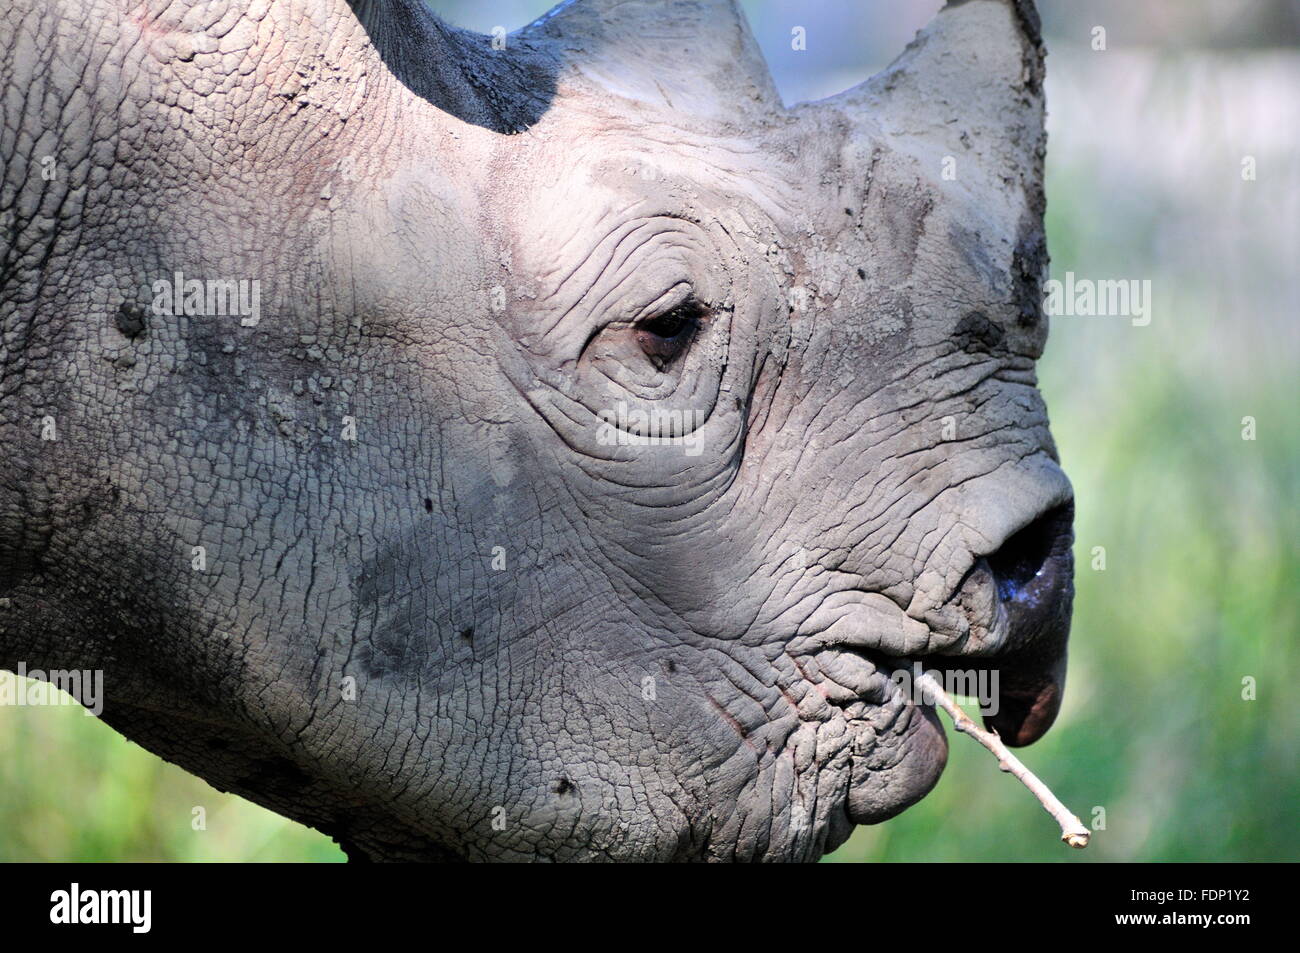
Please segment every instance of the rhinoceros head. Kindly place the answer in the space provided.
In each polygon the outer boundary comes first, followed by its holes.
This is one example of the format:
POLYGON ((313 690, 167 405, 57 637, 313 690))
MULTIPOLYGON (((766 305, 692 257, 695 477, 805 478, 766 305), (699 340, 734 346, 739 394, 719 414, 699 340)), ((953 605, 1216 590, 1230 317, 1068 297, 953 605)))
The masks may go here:
POLYGON ((886 72, 831 100, 785 108, 733 3, 572 1, 514 35, 481 38, 446 27, 416 3, 167 5, 111 21, 114 44, 62 34, 62 59, 95 69, 97 89, 64 91, 61 180, 21 179, 36 245, 44 195, 68 194, 76 217, 40 256, 18 243, 5 279, 7 345, 24 348, 5 369, 5 424, 17 449, 0 468, 0 579, 7 597, 3 662, 102 667, 110 725, 216 784, 330 832, 359 857, 497 859, 817 859, 859 824, 882 821, 917 801, 938 781, 948 749, 936 716, 893 673, 910 665, 999 676, 992 723, 1011 744, 1036 740, 1059 709, 1071 601, 1071 488, 1058 466, 1033 369, 1045 341, 1042 47, 1029 3, 976 0, 950 4, 886 72))

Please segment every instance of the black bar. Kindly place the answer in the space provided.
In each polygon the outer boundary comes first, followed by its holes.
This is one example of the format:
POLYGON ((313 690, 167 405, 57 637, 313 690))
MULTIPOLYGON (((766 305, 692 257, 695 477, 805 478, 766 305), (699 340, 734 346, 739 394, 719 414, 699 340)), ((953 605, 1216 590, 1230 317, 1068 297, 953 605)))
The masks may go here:
POLYGON ((1194 934, 1225 944, 1262 925, 1278 930, 1291 922, 1282 909, 1292 871, 1273 865, 896 865, 853 869, 840 865, 756 872, 640 869, 603 870, 575 867, 542 873, 523 867, 427 867, 335 865, 8 865, 0 868, 0 929, 9 944, 24 938, 133 941, 155 937, 219 942, 281 936, 298 941, 375 941, 376 930, 438 937, 438 945, 452 942, 447 925, 476 934, 494 946, 509 932, 555 931, 555 936, 609 929, 608 938, 671 933, 672 920, 707 921, 716 929, 737 931, 731 941, 756 926, 826 933, 827 942, 846 927, 871 947, 891 937, 949 943, 962 936, 1005 941, 1023 930, 1025 940, 1131 934, 1181 941, 1194 934), (103 908, 111 915, 116 904, 123 924, 51 923, 70 909, 74 882, 84 912, 101 906, 100 891, 149 891, 149 931, 136 932, 129 913, 142 925, 142 906, 126 906, 122 894, 113 894, 103 908))

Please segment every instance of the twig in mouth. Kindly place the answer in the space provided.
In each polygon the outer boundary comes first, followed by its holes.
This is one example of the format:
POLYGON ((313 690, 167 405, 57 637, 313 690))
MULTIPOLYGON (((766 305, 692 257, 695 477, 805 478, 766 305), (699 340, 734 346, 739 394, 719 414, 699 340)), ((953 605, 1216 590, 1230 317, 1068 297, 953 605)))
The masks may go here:
POLYGON ((1021 761, 1012 754, 995 732, 982 729, 953 700, 929 672, 922 672, 913 683, 925 693, 923 697, 936 703, 952 717, 955 729, 970 736, 998 758, 1000 770, 1011 774, 1023 783, 1036 797, 1061 828, 1063 841, 1071 847, 1081 849, 1089 845, 1090 833, 1078 817, 1069 810, 1036 775, 1029 771, 1021 761))

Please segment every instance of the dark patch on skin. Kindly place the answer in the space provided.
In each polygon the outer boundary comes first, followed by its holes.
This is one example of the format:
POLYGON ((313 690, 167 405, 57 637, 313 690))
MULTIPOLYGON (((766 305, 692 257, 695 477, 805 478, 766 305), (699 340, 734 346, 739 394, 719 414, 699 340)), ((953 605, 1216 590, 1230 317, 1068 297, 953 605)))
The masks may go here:
POLYGON ((864 269, 858 267, 857 271, 857 275, 860 280, 866 280, 866 274, 864 269))
POLYGON ((270 791, 277 794, 290 795, 300 791, 311 784, 311 779, 295 764, 286 758, 270 757, 255 760, 252 772, 237 780, 237 784, 252 790, 261 791, 270 791))
POLYGON ((1030 42, 1037 46, 1042 43, 1041 20, 1033 0, 1015 0, 1015 9, 1022 28, 1030 42))
POLYGON ((412 533, 380 549, 372 558, 364 560, 354 573, 352 585, 358 618, 371 620, 370 637, 357 644, 354 657, 363 675, 374 679, 399 680, 426 678, 434 680, 447 670, 447 656, 459 643, 456 637, 469 625, 472 615, 453 615, 434 618, 425 609, 424 603, 413 594, 410 566, 425 566, 430 574, 437 573, 438 559, 433 550, 434 543, 421 533, 412 533))
POLYGON ((1041 319, 1043 298, 1042 285, 1049 261, 1045 236, 1040 223, 1030 217, 1022 225, 1021 236, 1014 251, 1012 263, 1013 292, 1019 326, 1028 328, 1037 326, 1041 319))
POLYGON ((474 635, 474 628, 471 626, 464 629, 460 632, 460 638, 468 642, 471 642, 474 635))
POLYGON ((962 259, 980 279, 993 289, 997 289, 999 285, 1006 287, 1003 277, 989 257, 985 242, 978 231, 955 223, 949 230, 949 240, 953 248, 961 255, 962 259))
POLYGON ((357 646, 355 656, 360 669, 367 677, 376 679, 399 676, 419 668, 408 663, 412 657, 428 659, 431 654, 426 620, 411 611, 410 600, 394 598, 405 587, 405 571, 398 560, 399 550, 392 548, 382 553, 374 561, 367 564, 354 588, 360 612, 376 615, 381 621, 373 630, 370 638, 357 646))
POLYGON ((381 679, 401 671, 401 655, 396 639, 391 637, 391 630, 385 630, 388 637, 385 641, 374 640, 374 644, 364 643, 358 646, 355 652, 356 662, 362 672, 370 679, 381 679))
POLYGON ((466 863, 466 858, 414 832, 387 827, 381 823, 372 825, 366 817, 359 819, 355 815, 317 824, 320 830, 332 838, 346 855, 349 863, 372 863, 384 861, 442 863, 466 863))
POLYGON ((554 787, 555 793, 563 795, 569 793, 574 790, 574 786, 570 780, 565 777, 561 777, 554 787))
POLYGON ((427 513, 432 513, 433 509, 433 503, 431 498, 426 497, 423 501, 424 508, 427 513))
POLYGON ((676 672, 677 668, 676 663, 670 659, 665 664, 665 668, 667 672, 671 674, 676 672))
POLYGON ((991 351, 1003 342, 1005 335, 1004 330, 988 318, 983 312, 976 310, 967 313, 959 322, 954 331, 953 338, 963 350, 968 352, 991 351))
POLYGON ((119 332, 133 341, 147 330, 146 312, 137 305, 123 301, 114 317, 115 325, 119 332))

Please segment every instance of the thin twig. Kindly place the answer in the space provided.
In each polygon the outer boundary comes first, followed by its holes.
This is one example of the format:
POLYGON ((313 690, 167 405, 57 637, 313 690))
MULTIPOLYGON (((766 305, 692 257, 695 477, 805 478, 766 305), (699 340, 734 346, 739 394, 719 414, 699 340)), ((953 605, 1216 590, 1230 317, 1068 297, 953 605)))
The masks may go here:
POLYGON ((983 730, 957 705, 930 673, 924 672, 915 679, 914 684, 926 693, 923 697, 933 700, 951 716, 956 730, 968 734, 999 759, 999 769, 1011 774, 1023 783, 1036 797, 1061 828, 1063 841, 1071 847, 1081 849, 1089 845, 1090 833, 1078 817, 1069 810, 1036 775, 1029 771, 1019 759, 1009 751, 996 732, 983 730))

